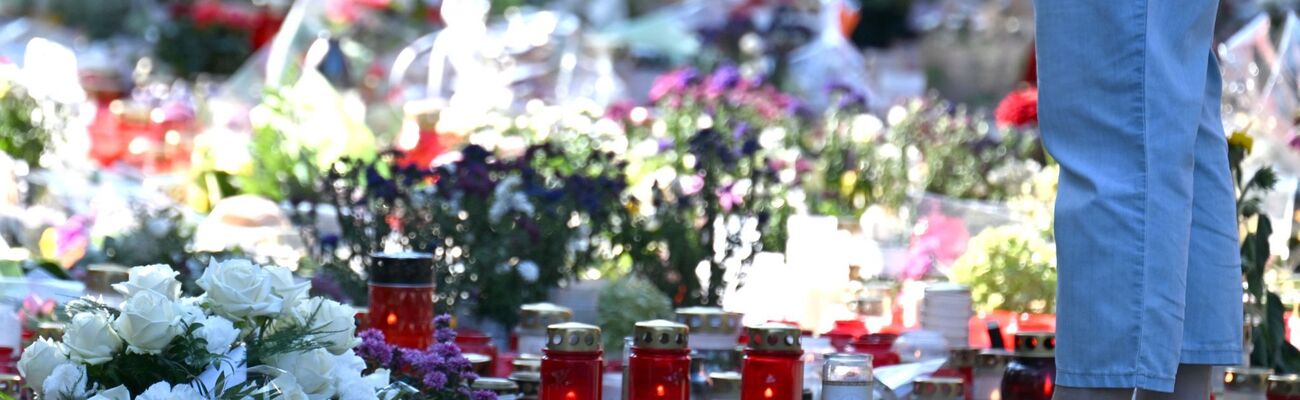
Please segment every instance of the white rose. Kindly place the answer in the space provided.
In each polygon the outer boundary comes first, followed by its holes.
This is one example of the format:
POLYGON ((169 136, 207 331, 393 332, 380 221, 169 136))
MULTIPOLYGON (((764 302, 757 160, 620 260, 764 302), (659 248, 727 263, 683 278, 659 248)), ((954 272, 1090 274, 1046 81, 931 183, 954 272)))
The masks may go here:
MULTIPOLYGON (((339 391, 338 396, 340 400, 378 400, 377 391, 389 385, 390 377, 389 371, 385 369, 379 369, 369 375, 364 377, 359 376, 359 371, 350 371, 339 378, 339 391)), ((362 361, 362 368, 364 368, 364 361, 362 361)))
POLYGON ((114 327, 123 340, 128 344, 128 350, 134 353, 149 354, 160 354, 181 331, 180 322, 174 302, 163 295, 150 291, 143 291, 135 294, 125 302, 119 316, 114 322, 114 327))
POLYGON ((206 291, 211 308, 218 313, 236 319, 248 317, 274 315, 280 312, 282 305, 282 299, 272 293, 273 286, 263 269, 247 260, 229 260, 219 264, 211 263, 196 283, 206 291))
POLYGON ((48 338, 41 338, 30 345, 23 351, 17 367, 29 386, 37 389, 42 388, 44 382, 59 365, 70 363, 67 352, 63 345, 48 338))
POLYGON ((131 400, 131 396, 130 393, 125 386, 119 385, 119 386, 106 390, 99 391, 97 394, 90 398, 90 400, 131 400))
POLYGON ((195 336, 204 339, 207 343, 206 347, 209 352, 213 354, 226 354, 230 349, 233 344, 239 337, 240 331, 234 327, 232 322, 224 318, 215 316, 211 316, 199 321, 202 326, 195 331, 195 336))
POLYGON ((205 398, 199 392, 190 385, 180 384, 173 386, 167 382, 158 382, 151 386, 145 391, 135 398, 135 400, 187 400, 200 399, 205 398))
POLYGON ((273 295, 274 294, 282 299, 282 308, 286 310, 291 309, 297 305, 306 298, 311 287, 309 282, 297 282, 289 269, 281 266, 267 266, 265 271, 271 283, 273 295))
POLYGON ((316 335, 314 339, 330 343, 327 347, 330 352, 337 355, 343 354, 360 343, 355 334, 355 310, 338 302, 319 297, 314 297, 300 304, 294 311, 294 317, 298 323, 313 331, 322 333, 316 335))
POLYGON ((179 384, 172 387, 170 394, 172 400, 191 400, 204 398, 196 388, 191 385, 185 384, 179 384))
POLYGON ((335 356, 324 349, 314 349, 308 351, 283 354, 275 357, 269 364, 274 367, 282 369, 292 375, 305 394, 312 399, 327 399, 335 395, 337 391, 334 369, 335 356))
POLYGON ((283 374, 273 380, 269 383, 267 392, 273 394, 272 400, 309 400, 309 398, 292 374, 283 374))
POLYGON ((177 312, 182 322, 189 323, 194 323, 204 319, 208 316, 201 306, 206 299, 205 295, 194 297, 185 297, 176 302, 177 312))
POLYGON ((53 372, 45 381, 42 386, 43 398, 62 400, 70 400, 85 399, 87 395, 87 386, 88 381, 85 366, 73 363, 67 363, 56 367, 53 372))
POLYGON ((93 365, 101 364, 111 360, 115 352, 121 349, 123 343, 117 332, 112 327, 108 315, 100 312, 84 312, 75 315, 65 331, 63 342, 68 351, 70 359, 93 365))
POLYGON ((126 282, 112 285, 115 290, 127 297, 143 291, 151 291, 167 297, 168 299, 175 300, 180 296, 181 284, 176 278, 179 273, 167 265, 155 264, 154 265, 142 266, 131 268, 126 282))

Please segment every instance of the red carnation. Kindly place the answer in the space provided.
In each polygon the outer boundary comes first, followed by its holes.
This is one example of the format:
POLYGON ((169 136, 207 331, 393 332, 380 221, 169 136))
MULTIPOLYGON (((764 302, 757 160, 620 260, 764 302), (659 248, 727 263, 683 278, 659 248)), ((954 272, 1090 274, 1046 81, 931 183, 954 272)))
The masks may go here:
POLYGON ((1035 87, 1022 88, 1007 95, 1000 103, 995 112, 995 118, 999 127, 1022 127, 1038 124, 1038 93, 1035 87))

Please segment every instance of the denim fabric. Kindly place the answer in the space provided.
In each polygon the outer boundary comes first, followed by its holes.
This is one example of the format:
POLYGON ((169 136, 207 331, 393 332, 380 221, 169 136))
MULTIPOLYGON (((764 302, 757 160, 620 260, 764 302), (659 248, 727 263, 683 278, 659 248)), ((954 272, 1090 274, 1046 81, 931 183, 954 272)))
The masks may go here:
POLYGON ((1171 392, 1178 364, 1239 364, 1242 360, 1242 297, 1234 194, 1227 164, 1227 146, 1220 116, 1220 76, 1211 48, 1218 0, 1036 0, 1040 125, 1046 147, 1061 165, 1055 227, 1059 271, 1057 383, 1062 386, 1135 388, 1171 392))

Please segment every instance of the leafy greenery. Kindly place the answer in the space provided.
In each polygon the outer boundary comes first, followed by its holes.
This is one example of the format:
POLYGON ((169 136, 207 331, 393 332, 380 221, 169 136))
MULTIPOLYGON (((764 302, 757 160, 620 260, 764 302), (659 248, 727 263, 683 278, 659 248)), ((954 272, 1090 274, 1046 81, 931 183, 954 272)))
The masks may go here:
POLYGON ((161 29, 156 51, 160 59, 172 68, 177 75, 191 80, 201 74, 225 76, 233 74, 249 58, 253 51, 249 32, 239 28, 216 23, 200 24, 187 17, 172 19, 172 24, 165 26, 161 29))
POLYGON ((1011 225, 986 229, 969 241, 967 251, 954 263, 952 280, 970 286, 972 297, 977 309, 984 311, 1003 310, 1015 312, 1053 312, 1056 295, 1057 278, 1054 247, 1044 239, 1036 229, 1028 226, 1011 225))
POLYGON ((597 299, 597 314, 598 324, 601 328, 605 349, 610 352, 617 352, 623 347, 623 338, 631 335, 635 324, 641 321, 670 318, 674 315, 671 300, 654 286, 644 279, 632 275, 612 282, 601 290, 597 299))
POLYGON ((39 103, 27 94, 25 89, 8 82, 4 88, 0 88, 0 150, 14 159, 23 161, 32 166, 37 166, 51 139, 51 133, 41 121, 43 114, 39 103))

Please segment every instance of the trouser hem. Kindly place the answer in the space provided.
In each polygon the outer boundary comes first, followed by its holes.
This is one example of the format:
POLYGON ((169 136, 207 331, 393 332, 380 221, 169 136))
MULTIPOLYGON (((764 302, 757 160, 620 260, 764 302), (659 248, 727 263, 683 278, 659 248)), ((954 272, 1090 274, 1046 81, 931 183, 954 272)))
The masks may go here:
POLYGON ((1079 373, 1057 370, 1057 382, 1058 386, 1085 388, 1135 388, 1167 393, 1173 392, 1175 380, 1174 376, 1160 377, 1136 373, 1117 373, 1113 374, 1079 373))
POLYGON ((1239 347, 1234 349, 1189 350, 1183 350, 1180 355, 1180 363, 1184 364, 1203 365, 1214 365, 1225 366, 1240 365, 1244 359, 1243 349, 1239 347))

